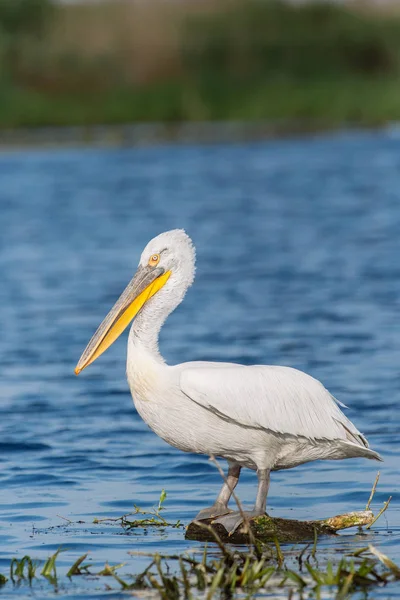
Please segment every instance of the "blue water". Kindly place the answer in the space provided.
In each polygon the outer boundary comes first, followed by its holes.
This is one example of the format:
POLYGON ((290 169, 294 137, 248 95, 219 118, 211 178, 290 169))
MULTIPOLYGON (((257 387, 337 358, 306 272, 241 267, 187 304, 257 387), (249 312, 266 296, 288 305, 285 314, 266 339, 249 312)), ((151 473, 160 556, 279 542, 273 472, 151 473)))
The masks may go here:
MULTIPOLYGON (((134 503, 146 509, 156 504, 162 487, 167 489, 166 518, 187 524, 200 508, 210 505, 220 485, 220 476, 206 458, 182 453, 157 438, 135 413, 125 378, 126 335, 77 379, 72 371, 88 340, 134 272, 142 248, 149 239, 163 230, 184 226, 195 242, 198 254, 197 281, 162 332, 162 352, 170 363, 200 359, 288 365, 302 369, 322 380, 332 393, 351 408, 347 414, 386 460, 382 465, 364 460, 313 463, 273 475, 268 504, 272 515, 299 518, 322 517, 364 508, 378 467, 382 475, 372 508, 377 511, 391 494, 392 505, 370 534, 363 537, 354 532, 320 542, 321 550, 350 549, 372 543, 400 564, 400 161, 400 136, 389 132, 356 133, 244 145, 170 146, 142 149, 89 149, 22 151, 0 155, 0 572, 8 574, 10 559, 27 554, 42 561, 61 546, 67 551, 58 558, 60 575, 85 551, 95 571, 106 563, 126 562, 120 574, 138 572, 149 560, 126 554, 129 550, 174 552, 197 546, 185 540, 181 529, 124 532, 116 524, 93 525, 93 518, 116 517, 131 510, 134 503)), ((77 598, 98 597, 107 585, 119 590, 115 581, 75 578, 73 583, 60 579, 59 592, 77 598)), ((0 592, 3 597, 53 596, 54 588, 42 580, 32 587, 6 585, 0 592)), ((255 474, 247 471, 237 489, 244 504, 254 501, 255 474)), ((400 597, 399 585, 376 592, 374 597, 400 597)))

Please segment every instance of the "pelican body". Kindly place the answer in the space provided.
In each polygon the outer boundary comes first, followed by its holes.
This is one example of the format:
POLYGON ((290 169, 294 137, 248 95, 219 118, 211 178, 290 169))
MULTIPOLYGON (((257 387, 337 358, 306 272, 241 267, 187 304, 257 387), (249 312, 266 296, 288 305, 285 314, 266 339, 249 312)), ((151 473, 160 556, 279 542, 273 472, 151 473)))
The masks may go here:
POLYGON ((341 459, 357 457, 380 460, 380 455, 370 449, 366 439, 342 412, 337 401, 318 380, 296 369, 279 366, 244 366, 239 364, 211 362, 189 362, 171 366, 166 364, 159 351, 158 342, 159 332, 168 315, 180 304, 194 279, 195 269, 195 250, 191 240, 183 230, 174 230, 160 234, 148 243, 141 256, 136 274, 89 342, 75 370, 77 374, 99 357, 135 318, 128 337, 127 376, 135 407, 142 418, 155 433, 169 444, 183 451, 224 458, 228 461, 228 475, 213 506, 200 511, 197 520, 214 518, 232 532, 241 523, 242 515, 228 510, 228 502, 239 478, 241 467, 257 470, 258 488, 254 509, 248 512, 249 516, 264 515, 271 471, 290 468, 317 459, 341 459))

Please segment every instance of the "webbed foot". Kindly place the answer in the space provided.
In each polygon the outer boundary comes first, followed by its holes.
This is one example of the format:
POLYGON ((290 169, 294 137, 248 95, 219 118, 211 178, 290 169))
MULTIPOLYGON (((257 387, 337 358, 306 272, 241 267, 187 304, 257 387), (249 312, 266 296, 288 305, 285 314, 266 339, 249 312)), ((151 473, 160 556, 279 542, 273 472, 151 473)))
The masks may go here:
POLYGON ((210 507, 201 510, 197 515, 194 520, 195 521, 209 520, 216 517, 220 517, 224 515, 228 515, 233 512, 226 506, 222 504, 216 503, 210 507))
MULTIPOLYGON (((229 535, 232 535, 243 523, 243 515, 238 510, 229 514, 220 517, 214 520, 212 524, 221 524, 226 530, 229 535)), ((250 511, 243 511, 244 515, 249 519, 260 516, 264 515, 265 513, 259 511, 254 510, 250 511)))

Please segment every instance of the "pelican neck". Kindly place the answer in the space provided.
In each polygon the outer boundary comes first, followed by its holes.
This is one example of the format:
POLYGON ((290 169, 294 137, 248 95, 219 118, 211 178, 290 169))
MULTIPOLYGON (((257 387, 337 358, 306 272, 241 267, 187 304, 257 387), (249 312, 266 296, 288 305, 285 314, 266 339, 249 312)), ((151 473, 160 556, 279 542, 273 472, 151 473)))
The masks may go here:
POLYGON ((150 323, 145 319, 141 319, 139 315, 134 322, 130 330, 128 345, 134 354, 146 355, 155 362, 165 364, 165 361, 159 350, 159 334, 162 324, 150 323))

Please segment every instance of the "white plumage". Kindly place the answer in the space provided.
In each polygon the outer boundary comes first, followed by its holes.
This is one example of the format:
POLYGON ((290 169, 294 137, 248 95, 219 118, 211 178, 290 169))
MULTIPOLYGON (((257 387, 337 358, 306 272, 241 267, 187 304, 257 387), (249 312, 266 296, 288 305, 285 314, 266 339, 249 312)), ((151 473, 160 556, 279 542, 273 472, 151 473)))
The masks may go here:
MULTIPOLYGON (((240 468, 244 466, 257 470, 259 485, 255 508, 249 515, 264 513, 270 471, 292 467, 311 460, 362 457, 380 460, 379 455, 368 448, 367 441, 340 409, 338 403, 318 380, 294 368, 275 366, 245 366, 226 363, 190 362, 168 367, 158 351, 158 335, 163 322, 182 300, 194 278, 195 254, 191 240, 183 230, 174 230, 160 235, 149 242, 142 254, 137 274, 93 337, 78 364, 77 373, 89 364, 108 346, 104 342, 107 332, 111 332, 121 315, 141 299, 133 314, 137 315, 130 332, 128 344, 127 375, 136 408, 145 421, 160 437, 181 450, 223 457, 229 462, 228 478, 213 506, 200 512, 198 519, 230 514, 227 503, 239 477, 240 468), (157 291, 150 287, 155 283, 157 291)), ((231 532, 237 527, 241 517, 234 513, 219 519, 231 532)))
POLYGON ((339 408, 337 402, 318 380, 294 368, 275 366, 232 366, 228 374, 221 368, 206 368, 200 369, 190 368, 190 362, 186 369, 182 371, 180 382, 182 391, 195 402, 225 419, 240 425, 276 433, 303 437, 315 440, 341 440, 355 444, 363 450, 367 445, 366 440, 339 408))

